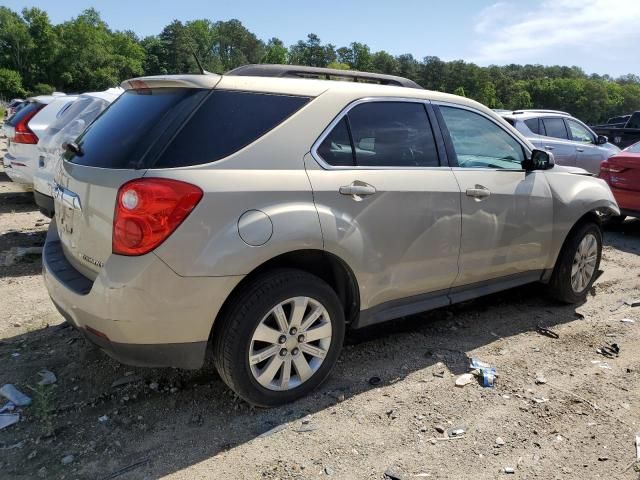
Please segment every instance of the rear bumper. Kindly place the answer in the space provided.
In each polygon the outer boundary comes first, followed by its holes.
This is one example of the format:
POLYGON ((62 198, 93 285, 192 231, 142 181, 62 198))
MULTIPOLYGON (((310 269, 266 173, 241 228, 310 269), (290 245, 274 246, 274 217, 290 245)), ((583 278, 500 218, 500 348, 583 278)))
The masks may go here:
POLYGON ((137 366, 172 367, 194 369, 202 366, 213 322, 221 306, 242 277, 179 277, 154 254, 137 257, 110 256, 96 279, 92 281, 73 268, 64 255, 55 226, 52 221, 43 252, 43 277, 52 301, 63 316, 89 339, 118 361, 137 366))
POLYGON ((636 191, 624 190, 611 188, 613 194, 618 204, 623 215, 638 217, 640 216, 640 192, 636 191))
POLYGON ((18 157, 14 157, 8 153, 3 157, 3 163, 5 170, 5 172, 13 182, 19 184, 25 188, 31 188, 33 185, 33 180, 34 170, 31 159, 29 159, 18 157))

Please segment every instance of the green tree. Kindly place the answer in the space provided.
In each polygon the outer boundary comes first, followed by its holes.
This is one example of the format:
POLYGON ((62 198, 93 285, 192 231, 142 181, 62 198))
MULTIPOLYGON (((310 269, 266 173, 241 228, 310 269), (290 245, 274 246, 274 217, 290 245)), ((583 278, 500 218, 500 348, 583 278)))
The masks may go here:
POLYGON ((0 98, 7 99, 18 97, 24 97, 26 93, 22 85, 22 80, 19 73, 17 71, 4 68, 0 68, 0 98))
POLYGON ((262 59, 261 58, 261 63, 274 64, 286 64, 288 59, 288 51, 281 40, 277 38, 271 38, 268 42, 265 48, 265 53, 262 59))
POLYGON ((322 45, 319 37, 312 33, 307 35, 307 41, 299 41, 289 49, 289 59, 292 64, 304 65, 318 67, 325 67, 330 63, 336 61, 337 57, 335 48, 332 44, 322 45))

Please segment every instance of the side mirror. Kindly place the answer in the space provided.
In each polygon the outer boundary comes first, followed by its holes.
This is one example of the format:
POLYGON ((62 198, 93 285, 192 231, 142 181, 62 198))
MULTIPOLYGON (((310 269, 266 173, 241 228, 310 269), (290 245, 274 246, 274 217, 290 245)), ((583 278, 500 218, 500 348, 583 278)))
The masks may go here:
POLYGON ((534 149, 531 154, 530 158, 526 159, 522 162, 522 168, 527 171, 540 170, 547 170, 552 168, 555 164, 554 158, 552 153, 548 152, 542 150, 534 149))
POLYGON ((598 135, 596 140, 596 144, 598 145, 602 145, 607 143, 608 141, 608 137, 603 135, 598 135))

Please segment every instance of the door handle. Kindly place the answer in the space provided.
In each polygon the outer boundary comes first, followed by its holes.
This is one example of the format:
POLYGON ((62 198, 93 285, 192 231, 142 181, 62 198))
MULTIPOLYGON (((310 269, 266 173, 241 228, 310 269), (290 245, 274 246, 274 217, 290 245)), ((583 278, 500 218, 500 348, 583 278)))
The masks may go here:
POLYGON ((481 199, 489 197, 491 193, 490 190, 485 187, 481 185, 476 185, 475 188, 470 188, 466 189, 466 192, 465 192, 467 196, 472 197, 476 199, 481 199))
POLYGON ((584 152, 584 148, 576 148, 577 152, 584 152))
POLYGON ((359 200, 366 196, 372 195, 376 193, 376 188, 369 184, 362 182, 358 181, 354 181, 349 185, 339 187, 339 193, 343 195, 348 195, 353 196, 354 199, 359 200))
POLYGON ((544 146, 545 150, 549 150, 550 151, 554 150, 555 147, 546 145, 544 146))

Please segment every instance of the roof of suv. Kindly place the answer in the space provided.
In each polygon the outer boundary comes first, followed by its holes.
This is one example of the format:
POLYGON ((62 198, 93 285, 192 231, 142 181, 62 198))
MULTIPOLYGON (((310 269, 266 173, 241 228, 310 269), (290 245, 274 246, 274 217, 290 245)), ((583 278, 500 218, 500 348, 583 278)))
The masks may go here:
POLYGON ((220 75, 208 73, 203 75, 193 74, 153 76, 133 78, 122 82, 121 86, 126 90, 145 88, 206 88, 211 89, 216 87, 221 89, 260 92, 287 95, 297 95, 315 97, 327 91, 342 93, 347 97, 359 98, 372 97, 386 97, 428 99, 465 105, 495 114, 485 106, 473 100, 455 95, 417 88, 412 88, 361 82, 304 78, 247 76, 235 75, 220 75))
POLYGON ((562 118, 571 117, 571 113, 549 110, 514 110, 516 111, 497 112, 500 116, 511 119, 516 119, 525 120, 533 118, 546 117, 555 117, 562 118))

